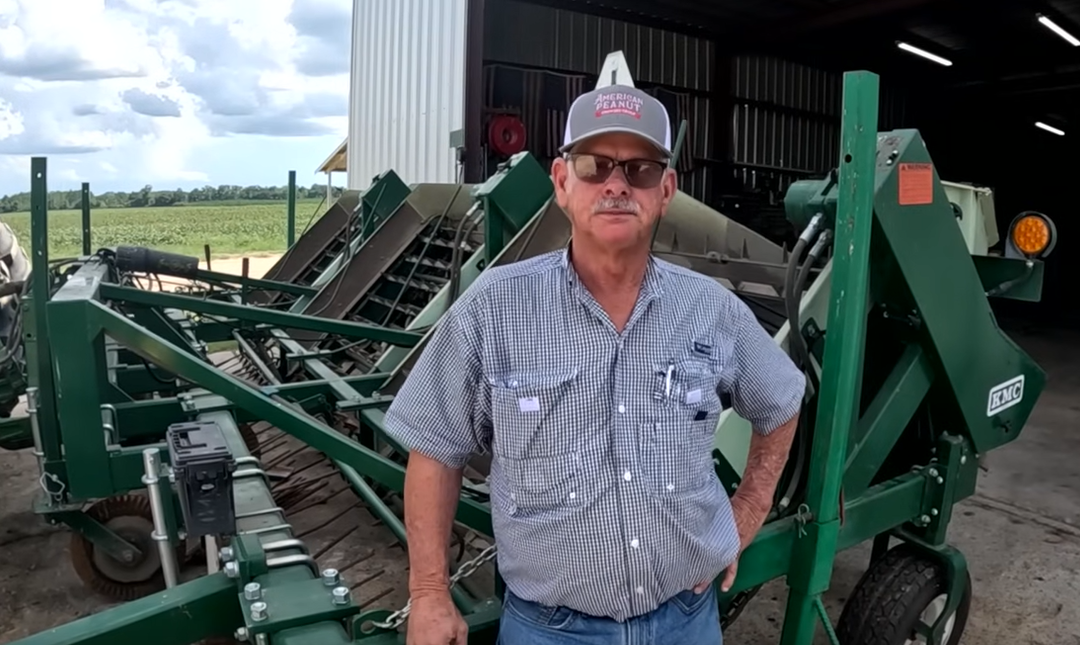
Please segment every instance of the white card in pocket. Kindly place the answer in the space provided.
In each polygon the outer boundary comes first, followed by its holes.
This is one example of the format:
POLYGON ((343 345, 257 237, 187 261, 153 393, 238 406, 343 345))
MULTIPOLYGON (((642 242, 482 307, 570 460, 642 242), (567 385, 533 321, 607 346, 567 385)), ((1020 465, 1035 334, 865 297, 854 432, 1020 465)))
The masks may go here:
POLYGON ((685 403, 688 405, 693 405, 702 402, 702 391, 699 389, 695 389, 687 392, 685 399, 685 403))
POLYGON ((522 397, 518 399, 519 405, 519 410, 524 413, 527 412, 540 412, 540 405, 538 397, 522 397))

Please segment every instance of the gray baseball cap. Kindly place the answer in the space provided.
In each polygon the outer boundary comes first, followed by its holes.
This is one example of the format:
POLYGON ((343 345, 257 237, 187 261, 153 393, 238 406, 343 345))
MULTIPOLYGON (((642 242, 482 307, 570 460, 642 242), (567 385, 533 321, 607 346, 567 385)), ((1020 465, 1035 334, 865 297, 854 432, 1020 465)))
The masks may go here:
POLYGON ((604 133, 623 132, 641 136, 658 148, 667 159, 673 156, 670 116, 661 102, 637 88, 623 85, 609 85, 584 94, 575 99, 570 109, 564 135, 564 143, 559 152, 566 153, 575 145, 587 138, 604 133))

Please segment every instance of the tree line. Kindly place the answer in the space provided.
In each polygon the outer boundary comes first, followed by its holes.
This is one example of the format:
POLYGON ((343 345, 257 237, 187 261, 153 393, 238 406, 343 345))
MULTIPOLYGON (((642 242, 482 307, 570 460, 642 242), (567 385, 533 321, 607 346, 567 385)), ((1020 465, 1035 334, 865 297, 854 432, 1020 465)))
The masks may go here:
MULTIPOLYGON (((146 185, 140 190, 131 192, 115 191, 96 194, 91 190, 90 201, 91 209, 110 208, 129 208, 179 206, 211 202, 246 201, 286 201, 288 194, 288 186, 238 186, 234 185, 206 186, 189 190, 154 190, 152 186, 146 185)), ((47 209, 54 210, 80 209, 82 204, 81 190, 49 191, 47 209)), ((30 211, 30 192, 23 192, 0 197, 0 213, 30 211)), ((297 199, 320 199, 326 196, 326 185, 316 183, 309 186, 296 186, 297 199)), ((339 187, 333 187, 333 199, 337 198, 343 190, 339 187)))

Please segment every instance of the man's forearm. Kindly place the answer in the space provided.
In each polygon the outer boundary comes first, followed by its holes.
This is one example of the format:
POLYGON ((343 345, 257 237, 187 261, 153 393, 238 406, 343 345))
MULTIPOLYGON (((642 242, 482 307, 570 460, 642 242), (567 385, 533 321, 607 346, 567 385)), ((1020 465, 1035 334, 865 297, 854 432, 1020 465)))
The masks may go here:
POLYGON ((771 509, 777 485, 787 461, 795 432, 798 424, 798 414, 794 418, 767 435, 753 434, 743 477, 736 493, 762 521, 771 509))
POLYGON ((412 596, 434 593, 449 593, 449 576, 448 549, 453 521, 459 500, 462 473, 423 455, 413 452, 409 456, 404 489, 404 514, 410 564, 409 587, 412 596))

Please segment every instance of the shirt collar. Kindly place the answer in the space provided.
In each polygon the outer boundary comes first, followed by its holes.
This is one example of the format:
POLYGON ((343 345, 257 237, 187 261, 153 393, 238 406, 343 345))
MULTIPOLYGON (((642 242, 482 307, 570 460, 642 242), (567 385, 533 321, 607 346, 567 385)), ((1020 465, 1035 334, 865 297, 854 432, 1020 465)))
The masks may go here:
MULTIPOLYGON (((664 272, 663 268, 659 266, 658 262, 654 255, 650 254, 641 290, 642 300, 646 297, 658 297, 663 294, 664 272)), ((572 238, 561 251, 560 265, 564 273, 568 285, 572 287, 581 286, 579 278, 570 260, 570 252, 572 245, 572 238)))

